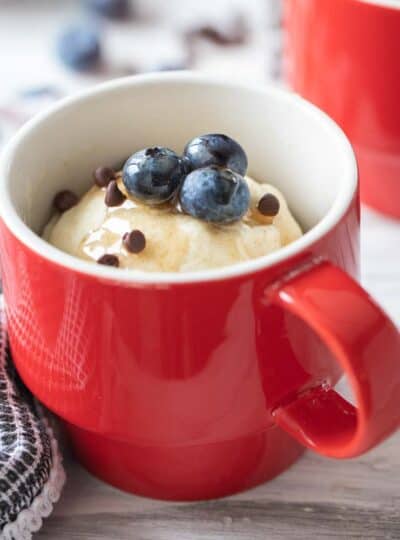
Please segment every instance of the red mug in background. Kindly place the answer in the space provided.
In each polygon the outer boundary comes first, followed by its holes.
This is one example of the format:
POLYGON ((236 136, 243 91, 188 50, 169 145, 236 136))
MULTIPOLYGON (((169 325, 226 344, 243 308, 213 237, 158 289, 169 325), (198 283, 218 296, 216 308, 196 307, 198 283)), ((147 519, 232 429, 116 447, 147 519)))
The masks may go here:
POLYGON ((299 97, 278 89, 224 83, 188 73, 170 73, 116 80, 66 100, 29 122, 9 144, 0 162, 0 241, 1 265, 12 352, 20 375, 35 395, 64 421, 79 460, 94 474, 123 489, 158 498, 187 500, 219 497, 250 487, 277 475, 295 461, 307 447, 327 456, 346 458, 364 453, 394 431, 400 424, 400 338, 396 327, 357 283, 359 224, 357 169, 351 146, 340 128, 321 111, 299 97), (38 234, 49 219, 53 194, 65 187, 81 193, 89 187, 92 170, 98 165, 120 163, 136 149, 160 143, 181 151, 186 141, 205 132, 224 132, 239 140, 249 154, 249 173, 260 181, 268 181, 280 187, 305 231, 304 237, 272 254, 225 268, 188 273, 145 273, 105 267, 72 257, 47 244, 38 234), (353 389, 355 407, 343 399, 333 388, 343 373, 353 389))
POLYGON ((361 200, 378 210, 400 219, 400 72, 399 65, 400 43, 400 2, 396 0, 284 0, 285 12, 284 17, 286 33, 285 40, 285 65, 286 77, 293 89, 327 112, 342 127, 354 146, 359 165, 361 188, 361 200))

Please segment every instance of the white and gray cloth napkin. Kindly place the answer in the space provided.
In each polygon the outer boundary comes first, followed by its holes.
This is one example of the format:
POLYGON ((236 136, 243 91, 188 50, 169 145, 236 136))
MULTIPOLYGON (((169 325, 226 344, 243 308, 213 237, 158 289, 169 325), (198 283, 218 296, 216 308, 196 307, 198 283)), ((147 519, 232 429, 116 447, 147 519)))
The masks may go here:
POLYGON ((7 325, 3 307, 0 307, 0 540, 29 540, 34 532, 41 528, 43 519, 52 513, 53 506, 60 496, 65 480, 65 474, 57 442, 40 406, 36 402, 19 378, 13 364, 8 344, 7 325))

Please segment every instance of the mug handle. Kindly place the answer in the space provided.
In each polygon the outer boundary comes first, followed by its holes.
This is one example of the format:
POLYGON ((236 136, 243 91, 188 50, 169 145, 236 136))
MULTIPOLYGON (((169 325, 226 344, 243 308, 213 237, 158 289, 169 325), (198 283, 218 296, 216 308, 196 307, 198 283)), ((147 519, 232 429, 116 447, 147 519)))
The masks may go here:
POLYGON ((301 318, 320 336, 339 362, 352 388, 356 406, 351 405, 331 387, 322 385, 308 390, 276 408, 273 412, 275 423, 304 445, 323 455, 336 458, 350 458, 365 452, 395 431, 400 424, 400 333, 388 317, 360 285, 342 270, 328 262, 319 262, 297 273, 267 292, 268 300, 301 318))

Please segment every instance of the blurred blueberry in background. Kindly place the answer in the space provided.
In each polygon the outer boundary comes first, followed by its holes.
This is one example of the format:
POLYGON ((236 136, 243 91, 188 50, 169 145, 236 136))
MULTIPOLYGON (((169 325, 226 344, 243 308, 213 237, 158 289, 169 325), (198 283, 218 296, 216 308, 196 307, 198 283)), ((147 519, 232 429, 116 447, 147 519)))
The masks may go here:
POLYGON ((62 96, 60 89, 54 86, 46 85, 40 85, 38 86, 34 86, 21 89, 18 93, 20 97, 25 98, 31 98, 52 97, 57 98, 62 96))
POLYGON ((79 71, 94 69, 98 64, 100 60, 101 54, 100 38, 97 29, 89 23, 82 22, 78 24, 69 26, 64 29, 58 37, 57 42, 57 52, 60 59, 66 66, 79 71))
POLYGON ((172 61, 170 62, 160 63, 156 65, 155 65, 148 70, 151 72, 159 72, 176 71, 180 71, 188 69, 188 65, 186 62, 182 61, 183 62, 178 61, 176 62, 172 61))
POLYGON ((130 4, 129 0, 83 0, 85 6, 92 11, 102 15, 106 17, 115 18, 123 18, 129 14, 130 4))

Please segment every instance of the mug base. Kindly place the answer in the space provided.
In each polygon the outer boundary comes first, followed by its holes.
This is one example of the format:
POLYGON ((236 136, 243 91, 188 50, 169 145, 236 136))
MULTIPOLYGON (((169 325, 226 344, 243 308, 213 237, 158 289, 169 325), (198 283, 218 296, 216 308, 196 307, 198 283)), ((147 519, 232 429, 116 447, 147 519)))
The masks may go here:
POLYGON ((142 496, 163 500, 186 501, 203 500, 224 497, 251 488, 276 476, 295 462, 304 453, 304 448, 276 426, 261 433, 251 435, 234 440, 208 444, 184 446, 139 446, 113 440, 68 424, 66 426, 75 455, 82 465, 91 473, 102 480, 122 490, 142 496))
POLYGON ((360 191, 361 201, 368 206, 376 210, 393 218, 400 219, 400 155, 391 153, 354 144, 354 148, 358 159, 360 174, 360 191))

